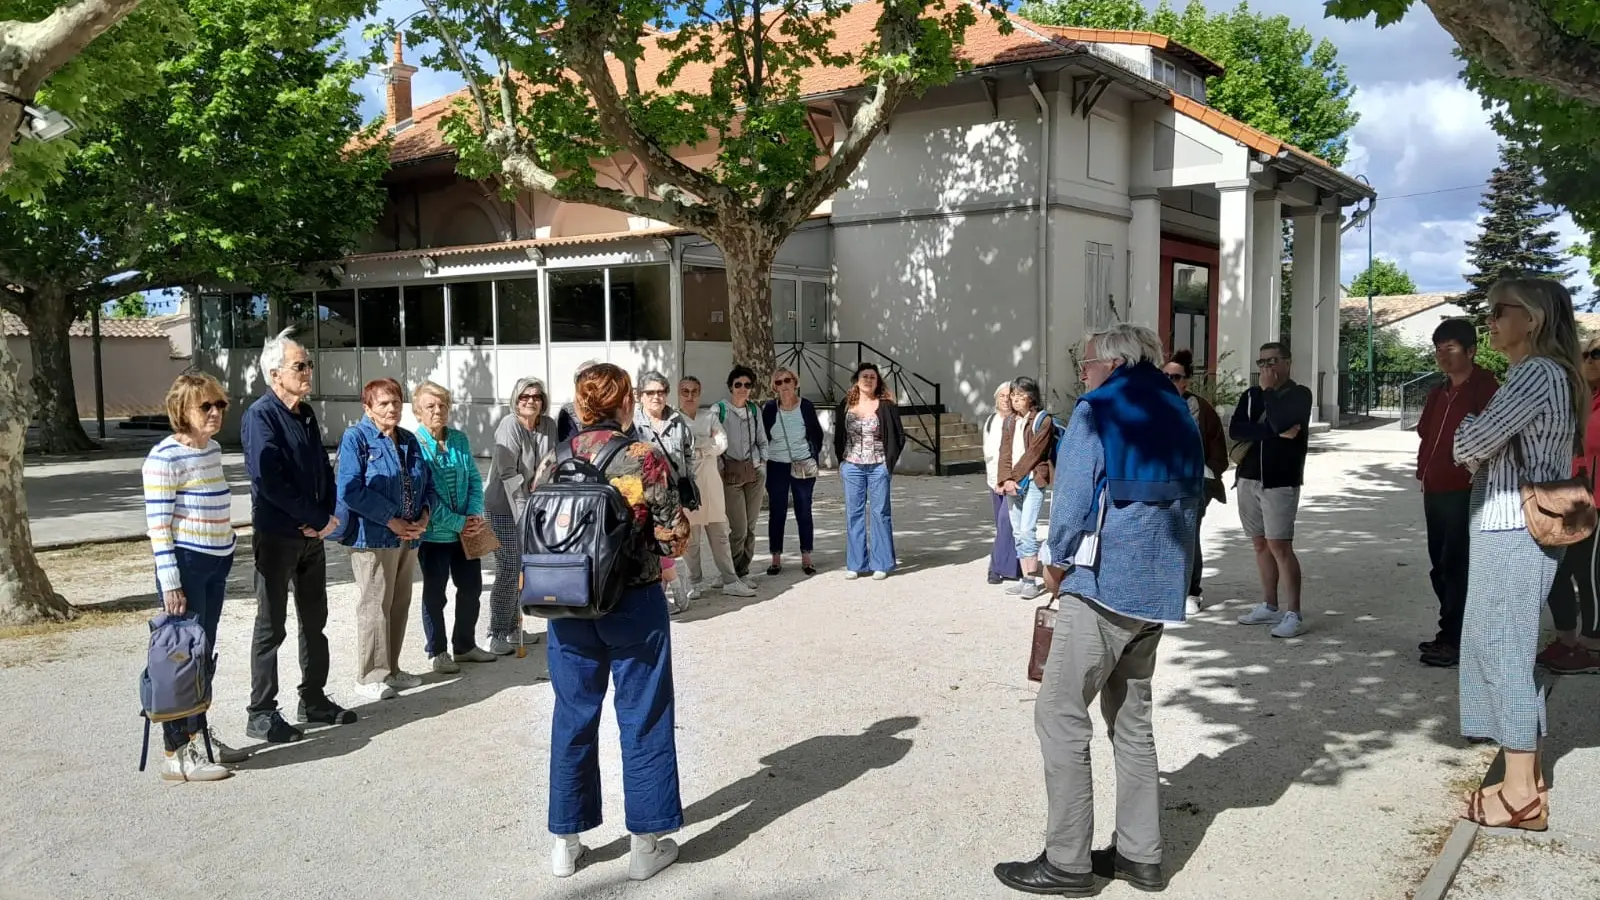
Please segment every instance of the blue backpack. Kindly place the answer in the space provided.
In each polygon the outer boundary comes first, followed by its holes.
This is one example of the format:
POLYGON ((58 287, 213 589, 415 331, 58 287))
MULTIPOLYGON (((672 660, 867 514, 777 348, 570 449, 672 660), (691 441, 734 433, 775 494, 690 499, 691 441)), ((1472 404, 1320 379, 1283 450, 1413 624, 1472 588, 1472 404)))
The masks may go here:
MULTIPOLYGON (((141 676, 139 687, 141 715, 145 720, 143 749, 141 753, 140 770, 144 771, 148 755, 150 724, 187 719, 208 710, 212 697, 210 649, 203 626, 194 615, 175 616, 162 612, 149 621, 150 635, 146 667, 141 676)), ((212 755, 207 737, 208 759, 212 755)))

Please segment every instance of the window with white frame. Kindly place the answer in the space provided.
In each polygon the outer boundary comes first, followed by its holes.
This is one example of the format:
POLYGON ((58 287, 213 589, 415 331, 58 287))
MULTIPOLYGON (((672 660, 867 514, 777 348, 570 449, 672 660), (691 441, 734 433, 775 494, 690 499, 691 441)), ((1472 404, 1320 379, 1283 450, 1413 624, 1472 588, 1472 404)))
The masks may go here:
POLYGON ((1116 322, 1117 316, 1112 275, 1114 267, 1115 251, 1113 245, 1093 242, 1086 242, 1085 324, 1090 331, 1108 327, 1116 322))

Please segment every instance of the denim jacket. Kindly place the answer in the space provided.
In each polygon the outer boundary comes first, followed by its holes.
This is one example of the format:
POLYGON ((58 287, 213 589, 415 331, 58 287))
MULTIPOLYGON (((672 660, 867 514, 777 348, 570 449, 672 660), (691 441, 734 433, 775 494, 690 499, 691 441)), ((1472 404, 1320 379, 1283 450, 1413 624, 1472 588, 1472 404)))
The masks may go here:
POLYGON ((352 549, 380 549, 401 547, 401 541, 387 525, 392 517, 417 522, 435 504, 431 469, 414 434, 402 428, 395 429, 395 440, 386 439, 370 418, 363 418, 358 424, 346 430, 340 442, 337 469, 337 516, 341 523, 334 538, 352 549), (410 480, 410 504, 405 504, 403 471, 410 480))

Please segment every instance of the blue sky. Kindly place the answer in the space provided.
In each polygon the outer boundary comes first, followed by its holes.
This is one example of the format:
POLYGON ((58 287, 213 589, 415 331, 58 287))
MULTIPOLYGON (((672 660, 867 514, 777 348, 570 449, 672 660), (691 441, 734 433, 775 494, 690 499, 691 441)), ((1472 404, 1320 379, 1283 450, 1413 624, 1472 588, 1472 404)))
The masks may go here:
MULTIPOLYGON (((1312 0, 1253 0, 1253 10, 1287 14, 1320 38, 1333 40, 1356 88, 1354 103, 1363 117, 1353 132, 1346 172, 1367 175, 1383 196, 1375 217, 1373 241, 1374 255, 1393 259, 1409 272, 1424 292, 1463 289, 1468 240, 1476 236, 1481 188, 1498 159, 1498 141, 1489 124, 1489 114, 1459 78, 1460 63, 1451 55, 1455 44, 1420 3, 1403 23, 1379 31, 1368 22, 1345 22, 1320 18, 1321 4, 1312 0)), ((458 87, 461 80, 449 73, 422 71, 413 80, 413 97, 418 106, 458 87)), ((1366 266, 1366 237, 1364 232, 1346 233, 1341 272, 1346 283, 1366 266)), ((384 87, 375 72, 362 84, 366 113, 372 117, 382 116, 384 87)), ((384 0, 377 19, 401 18, 422 8, 419 0, 384 0)), ((1566 247, 1582 235, 1564 215, 1555 222, 1566 247)), ((1573 261, 1579 275, 1572 284, 1592 297, 1586 264, 1573 261)), ((346 34, 356 52, 362 50, 359 25, 346 34)), ((1231 5, 1212 1, 1213 9, 1231 5)), ((413 50, 407 60, 417 63, 413 50)))

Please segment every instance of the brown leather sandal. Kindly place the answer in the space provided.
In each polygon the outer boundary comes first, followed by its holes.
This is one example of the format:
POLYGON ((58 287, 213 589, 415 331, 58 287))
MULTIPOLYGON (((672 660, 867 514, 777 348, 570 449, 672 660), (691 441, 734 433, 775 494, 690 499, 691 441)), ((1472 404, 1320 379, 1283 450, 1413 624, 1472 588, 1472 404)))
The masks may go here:
POLYGON ((1526 806, 1519 810, 1513 809, 1502 793, 1497 791, 1496 795, 1509 817, 1508 822, 1497 824, 1488 823, 1485 813, 1483 791, 1474 792, 1469 798, 1467 811, 1462 817, 1484 827, 1508 828, 1538 832, 1548 830, 1548 812, 1547 801, 1543 795, 1538 795, 1526 806))

